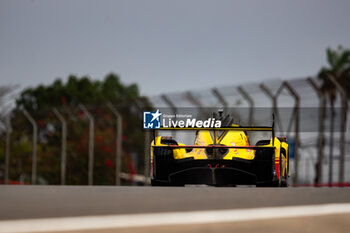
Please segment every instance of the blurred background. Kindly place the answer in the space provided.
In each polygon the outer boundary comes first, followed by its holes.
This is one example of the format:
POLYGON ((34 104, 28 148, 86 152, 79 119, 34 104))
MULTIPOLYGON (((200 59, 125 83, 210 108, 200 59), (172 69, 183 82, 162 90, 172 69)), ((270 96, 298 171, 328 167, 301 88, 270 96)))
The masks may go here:
MULTIPOLYGON (((291 151, 291 184, 295 186, 350 186, 350 159, 348 113, 348 102, 350 90, 350 32, 348 28, 350 3, 346 1, 231 1, 154 1, 78 1, 23 1, 0 1, 0 148, 0 184, 130 185, 148 185, 150 136, 142 130, 142 112, 146 109, 160 109, 171 114, 190 109, 197 118, 205 118, 209 110, 223 108, 235 117, 236 122, 245 125, 271 125, 271 112, 276 114, 276 129, 279 135, 288 135, 291 151)), ((194 139, 178 133, 179 140, 191 144, 194 139)))

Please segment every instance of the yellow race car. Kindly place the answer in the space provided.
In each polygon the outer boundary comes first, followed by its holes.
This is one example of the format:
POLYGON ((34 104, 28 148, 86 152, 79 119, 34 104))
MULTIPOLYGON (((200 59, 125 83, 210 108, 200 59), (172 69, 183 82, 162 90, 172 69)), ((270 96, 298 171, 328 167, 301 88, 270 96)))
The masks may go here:
MULTIPOLYGON (((233 120, 230 115, 223 117, 221 113, 219 119, 222 123, 220 128, 172 128, 172 130, 196 130, 195 145, 185 145, 178 142, 169 136, 156 136, 151 145, 151 180, 152 186, 181 186, 189 184, 203 184, 215 186, 225 186, 248 185, 279 187, 286 187, 289 174, 289 166, 288 145, 285 137, 275 137, 273 123, 271 127, 244 127, 232 124, 233 120), (253 146, 250 145, 248 140, 247 131, 272 131, 272 137, 267 140, 260 140, 253 146)), ((163 129, 169 130, 169 128, 160 128, 163 129)))

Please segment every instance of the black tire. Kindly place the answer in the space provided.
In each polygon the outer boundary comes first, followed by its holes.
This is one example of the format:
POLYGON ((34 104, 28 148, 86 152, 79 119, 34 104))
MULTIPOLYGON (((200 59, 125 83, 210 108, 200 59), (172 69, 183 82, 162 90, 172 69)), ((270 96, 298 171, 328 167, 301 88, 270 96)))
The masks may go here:
MULTIPOLYGON (((153 155, 153 178, 151 181, 151 185, 154 186, 169 186, 168 180, 169 170, 173 165, 174 161, 173 153, 173 149, 171 148, 163 148, 159 147, 161 148, 154 148, 153 155)), ((177 145, 177 143, 175 140, 168 138, 170 139, 165 139, 161 141, 162 144, 171 145, 177 145)))
POLYGON ((260 183, 256 184, 256 187, 283 187, 282 184, 282 180, 283 180, 281 176, 282 175, 281 172, 281 165, 282 167, 281 160, 281 155, 280 153, 280 157, 279 170, 280 178, 277 180, 272 181, 268 182, 260 183))
POLYGON ((285 187, 284 188, 288 187, 288 181, 287 180, 283 180, 281 183, 281 187, 285 187))

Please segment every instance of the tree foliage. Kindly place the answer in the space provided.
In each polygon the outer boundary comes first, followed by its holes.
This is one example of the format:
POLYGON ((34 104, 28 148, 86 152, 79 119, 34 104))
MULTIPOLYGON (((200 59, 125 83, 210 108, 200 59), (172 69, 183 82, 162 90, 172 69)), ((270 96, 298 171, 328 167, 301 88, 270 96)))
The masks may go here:
POLYGON ((345 90, 347 94, 347 98, 350 99, 350 50, 345 49, 341 46, 337 46, 339 47, 335 51, 331 48, 327 48, 326 52, 327 56, 328 67, 322 67, 318 75, 318 76, 322 81, 322 86, 321 88, 323 92, 327 93, 332 106, 336 98, 336 89, 332 82, 327 78, 332 75, 342 86, 345 90))
MULTIPOLYGON (((116 74, 108 74, 103 81, 94 81, 87 77, 81 78, 71 75, 65 83, 58 79, 49 85, 40 85, 36 87, 25 89, 20 95, 16 102, 17 106, 13 112, 11 121, 13 130, 11 137, 11 162, 10 179, 15 180, 23 180, 30 183, 32 156, 32 127, 23 114, 22 109, 26 109, 34 118, 38 126, 38 158, 37 171, 38 177, 48 184, 60 184, 61 134, 62 125, 53 112, 53 108, 57 108, 67 122, 68 133, 67 142, 67 161, 66 184, 87 184, 89 122, 87 117, 78 105, 83 103, 94 118, 95 125, 94 130, 95 157, 94 164, 94 184, 110 185, 115 183, 116 121, 115 117, 105 103, 111 102, 121 114, 123 121, 122 128, 123 132, 122 171, 143 173, 144 144, 141 119, 142 115, 135 103, 136 98, 146 106, 150 106, 146 98, 140 96, 137 84, 124 85, 116 74)), ((0 157, 3 152, 0 151, 0 157)))
POLYGON ((112 73, 107 75, 103 81, 91 81, 89 77, 85 77, 79 78, 73 75, 69 76, 68 80, 65 84, 59 79, 55 80, 53 84, 48 86, 40 85, 35 88, 30 88, 26 89, 22 92, 20 97, 17 101, 17 106, 21 106, 30 111, 34 111, 40 109, 45 109, 63 105, 76 106, 79 104, 86 104, 95 105, 107 102, 107 101, 114 102, 124 102, 127 100, 139 97, 139 91, 136 84, 127 85, 123 85, 120 81, 118 76, 112 73))

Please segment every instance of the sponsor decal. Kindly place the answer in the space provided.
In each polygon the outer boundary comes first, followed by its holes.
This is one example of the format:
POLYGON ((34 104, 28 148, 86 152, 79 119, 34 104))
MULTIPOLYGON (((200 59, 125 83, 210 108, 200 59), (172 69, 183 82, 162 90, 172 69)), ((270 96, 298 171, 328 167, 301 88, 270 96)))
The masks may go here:
POLYGON ((159 110, 155 111, 147 111, 143 112, 143 128, 146 129, 159 129, 161 126, 161 117, 162 113, 159 112, 159 110))
POLYGON ((174 127, 185 128, 210 128, 217 127, 217 128, 221 127, 221 121, 217 120, 214 119, 216 118, 210 118, 206 120, 198 120, 195 118, 190 118, 192 119, 181 120, 163 119, 162 126, 165 128, 169 127, 170 128, 174 127))
POLYGON ((221 121, 217 120, 214 118, 209 118, 206 120, 201 120, 194 118, 193 119, 191 115, 182 115, 178 114, 176 115, 162 115, 158 108, 157 111, 145 111, 143 114, 143 128, 146 129, 159 129, 160 127, 167 128, 220 128, 221 126, 221 121), (181 118, 183 117, 187 119, 178 119, 176 118, 181 118))

